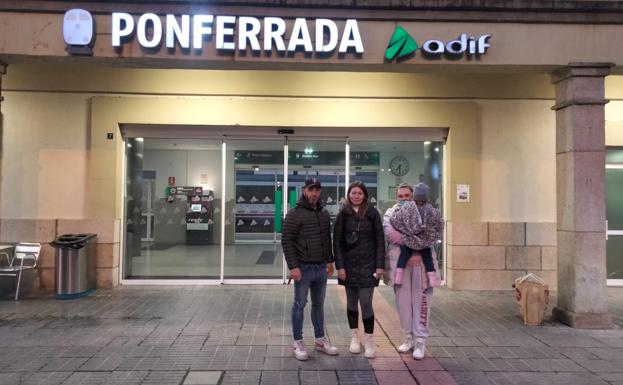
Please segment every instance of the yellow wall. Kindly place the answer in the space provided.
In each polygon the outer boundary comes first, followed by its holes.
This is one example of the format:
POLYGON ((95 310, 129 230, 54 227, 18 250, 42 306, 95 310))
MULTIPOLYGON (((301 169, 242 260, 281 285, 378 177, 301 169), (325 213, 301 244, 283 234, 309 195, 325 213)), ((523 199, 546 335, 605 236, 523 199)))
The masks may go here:
POLYGON ((552 100, 506 101, 481 101, 482 119, 482 150, 481 163, 483 179, 482 184, 482 215, 480 220, 486 222, 556 222, 555 115, 551 110, 552 100))
POLYGON ((88 138, 88 99, 85 95, 75 94, 55 94, 32 92, 6 92, 3 107, 3 123, 2 204, 1 210, 3 218, 83 218, 86 207, 87 148, 88 138))
POLYGON ((122 218, 123 148, 118 134, 113 142, 106 139, 106 132, 119 133, 118 123, 127 123, 278 126, 313 126, 329 130, 335 127, 450 127, 446 150, 447 171, 445 176, 448 219, 459 221, 555 221, 554 138, 553 88, 547 75, 461 75, 372 73, 170 70, 127 69, 87 66, 77 67, 13 65, 3 81, 6 99, 3 108, 5 118, 2 193, 2 217, 9 218, 122 218), (472 202, 468 204, 455 203, 455 183, 471 184, 472 202))

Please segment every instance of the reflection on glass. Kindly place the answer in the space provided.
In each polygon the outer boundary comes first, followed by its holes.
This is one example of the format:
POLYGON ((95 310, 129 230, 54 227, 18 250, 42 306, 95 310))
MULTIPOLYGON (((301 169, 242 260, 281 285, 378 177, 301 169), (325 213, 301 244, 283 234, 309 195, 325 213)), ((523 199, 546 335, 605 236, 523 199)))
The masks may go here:
MULTIPOLYGON (((375 204, 381 215, 396 202, 396 186, 402 183, 408 183, 412 186, 420 182, 424 182, 430 187, 429 202, 435 207, 443 212, 442 201, 442 168, 443 142, 364 142, 350 141, 350 181, 360 180, 365 183, 375 204)), ((444 272, 444 259, 442 243, 438 243, 435 247, 439 262, 442 279, 444 272)))

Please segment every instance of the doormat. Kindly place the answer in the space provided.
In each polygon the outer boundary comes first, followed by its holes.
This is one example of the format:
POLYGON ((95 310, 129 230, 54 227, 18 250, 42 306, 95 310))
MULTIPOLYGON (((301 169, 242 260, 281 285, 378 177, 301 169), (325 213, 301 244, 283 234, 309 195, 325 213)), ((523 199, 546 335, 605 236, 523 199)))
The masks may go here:
POLYGON ((159 251, 166 250, 175 246, 177 245, 175 244, 170 244, 162 243, 164 244, 159 244, 145 245, 141 247, 141 250, 148 250, 159 251))
POLYGON ((273 264, 275 259, 275 251, 269 250, 264 250, 260 255, 256 263, 257 264, 273 264))

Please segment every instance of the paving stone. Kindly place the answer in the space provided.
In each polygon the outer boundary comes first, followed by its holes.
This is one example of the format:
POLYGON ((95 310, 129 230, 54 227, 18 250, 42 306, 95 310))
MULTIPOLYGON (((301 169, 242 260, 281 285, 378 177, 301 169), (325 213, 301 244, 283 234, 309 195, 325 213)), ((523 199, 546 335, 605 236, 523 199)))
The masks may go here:
POLYGON ((593 359, 585 359, 577 360, 576 358, 575 362, 579 365, 588 370, 592 372, 606 372, 617 373, 615 372, 623 373, 623 367, 620 363, 616 363, 609 361, 605 360, 593 359))
POLYGON ((374 371, 342 371, 338 370, 337 374, 340 385, 378 385, 374 375, 374 371))
POLYGON ((48 363, 41 368, 40 371, 51 371, 72 372, 76 370, 85 363, 89 359, 85 358, 56 358, 48 360, 48 363))
POLYGON ((30 385, 57 385, 62 383, 72 374, 68 372, 37 372, 35 373, 31 373, 20 378, 19 384, 30 385))
POLYGON ((184 380, 183 385, 217 385, 222 377, 223 372, 219 371, 190 371, 184 380))
POLYGON ((335 371, 309 371, 301 370, 300 373, 300 381, 301 385, 338 385, 337 375, 335 371))
MULTIPOLYGON (((423 372, 415 374, 415 376, 419 385, 456 385, 457 383, 450 373, 443 372, 437 371, 432 372, 423 372)), ((483 384, 481 381, 477 384, 483 384)))
POLYGON ((379 385, 417 385, 416 381, 412 374, 408 371, 402 371, 398 372, 392 371, 381 371, 375 370, 376 379, 379 385))
POLYGON ((260 384, 263 385, 283 385, 300 384, 298 371, 271 371, 267 370, 262 372, 260 384))
POLYGON ((226 371, 224 374, 220 385, 260 385, 262 371, 245 371, 241 372, 237 371, 226 371))
POLYGON ((166 372, 162 371, 151 371, 143 380, 142 385, 181 385, 186 373, 186 372, 177 371, 177 372, 170 371, 166 372))

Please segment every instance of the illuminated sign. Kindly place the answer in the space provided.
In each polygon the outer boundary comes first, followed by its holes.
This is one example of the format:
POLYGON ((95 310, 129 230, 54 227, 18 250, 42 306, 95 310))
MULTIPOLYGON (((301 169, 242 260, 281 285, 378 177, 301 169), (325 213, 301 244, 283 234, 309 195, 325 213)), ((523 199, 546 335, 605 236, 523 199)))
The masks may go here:
POLYGON ((311 22, 304 18, 296 18, 290 32, 286 32, 286 21, 278 17, 267 17, 260 19, 254 17, 216 16, 207 14, 187 15, 176 15, 168 14, 163 18, 153 13, 146 13, 139 16, 137 20, 129 13, 112 13, 112 46, 120 47, 135 35, 140 46, 149 49, 154 49, 161 46, 163 42, 166 48, 173 49, 178 45, 183 49, 202 50, 206 40, 214 39, 217 51, 245 51, 249 48, 253 53, 270 52, 274 49, 281 54, 302 51, 309 53, 330 53, 336 50, 340 53, 354 52, 361 55, 364 51, 363 44, 356 19, 346 19, 341 32, 337 23, 329 19, 315 19, 311 22), (309 25, 313 25, 314 41, 309 25), (264 44, 259 44, 261 36, 264 44))
POLYGON ((469 36, 465 33, 461 33, 457 39, 446 42, 434 39, 425 41, 421 48, 418 44, 403 27, 397 26, 392 35, 385 53, 385 59, 390 61, 414 55, 417 49, 421 49, 425 57, 438 57, 442 55, 446 55, 452 57, 457 57, 465 54, 469 56, 476 55, 476 56, 485 54, 490 45, 489 40, 492 35, 482 35, 478 37, 469 36))

